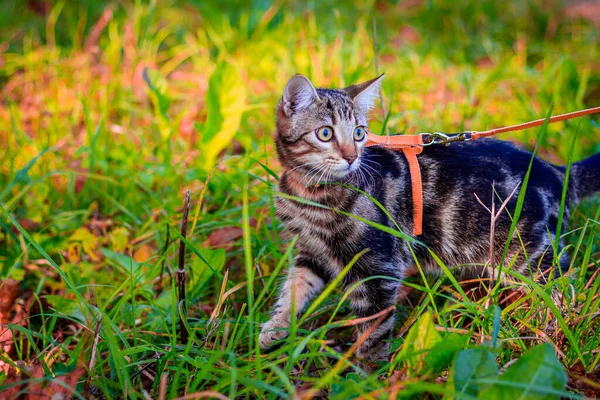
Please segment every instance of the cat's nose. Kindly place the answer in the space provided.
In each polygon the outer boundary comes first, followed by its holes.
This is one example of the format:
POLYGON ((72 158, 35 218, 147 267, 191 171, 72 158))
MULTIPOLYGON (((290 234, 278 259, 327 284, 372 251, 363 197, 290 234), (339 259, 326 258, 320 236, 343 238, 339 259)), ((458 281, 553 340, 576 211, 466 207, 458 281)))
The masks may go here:
POLYGON ((356 154, 349 154, 351 155, 347 155, 344 157, 347 161, 349 165, 353 165, 352 164, 356 159, 357 158, 356 154))

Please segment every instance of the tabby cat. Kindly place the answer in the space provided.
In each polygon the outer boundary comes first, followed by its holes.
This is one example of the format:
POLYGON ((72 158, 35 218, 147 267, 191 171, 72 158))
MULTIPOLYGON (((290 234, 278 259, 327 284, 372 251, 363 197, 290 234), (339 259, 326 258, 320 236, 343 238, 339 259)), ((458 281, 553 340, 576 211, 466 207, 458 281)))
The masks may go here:
MULTIPOLYGON (((379 147, 367 147, 368 114, 377 96, 382 77, 342 89, 316 89, 306 77, 296 74, 287 84, 277 107, 277 130, 275 138, 279 159, 284 169, 279 184, 281 192, 364 218, 392 228, 397 224, 405 234, 413 234, 413 210, 409 169, 403 153, 379 147), (396 221, 391 220, 371 199, 350 186, 357 188, 379 201, 396 221)), ((473 142, 428 147, 418 156, 423 184, 424 217, 422 235, 417 237, 420 243, 412 246, 420 265, 428 273, 441 273, 440 268, 427 249, 433 250, 447 266, 456 266, 460 277, 489 276, 489 243, 490 213, 483 207, 492 205, 492 185, 497 193, 496 208, 517 189, 495 226, 495 244, 498 264, 508 235, 519 189, 529 166, 532 154, 506 142, 488 139, 473 142)), ((269 321, 263 326, 259 339, 261 347, 267 348, 286 336, 293 309, 299 314, 308 302, 360 252, 368 248, 342 280, 346 288, 370 276, 385 276, 393 279, 371 279, 359 285, 350 295, 352 309, 358 317, 370 316, 394 304, 404 278, 414 273, 415 263, 406 241, 360 221, 331 210, 280 197, 277 201, 277 214, 291 233, 299 236, 297 246, 298 253, 283 285, 269 321)), ((521 239, 511 240, 507 259, 515 260, 513 268, 521 274, 538 274, 551 268, 554 257, 552 245, 558 221, 565 170, 534 157, 521 216, 516 228, 521 239)), ((567 194, 564 221, 568 220, 570 207, 584 197, 600 191, 600 154, 572 165, 567 194)), ((357 356, 372 359, 384 357, 390 352, 388 343, 394 320, 393 312, 388 315, 358 348, 357 356)), ((564 271, 569 263, 561 242, 559 249, 560 266, 564 271)), ((359 335, 369 328, 372 320, 357 327, 359 335)))

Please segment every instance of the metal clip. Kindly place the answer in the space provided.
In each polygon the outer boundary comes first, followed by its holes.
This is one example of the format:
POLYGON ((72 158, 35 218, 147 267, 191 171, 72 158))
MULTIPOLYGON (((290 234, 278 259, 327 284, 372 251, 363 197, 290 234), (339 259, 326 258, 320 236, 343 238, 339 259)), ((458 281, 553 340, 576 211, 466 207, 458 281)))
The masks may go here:
POLYGON ((472 140, 471 136, 474 131, 465 131, 460 133, 452 134, 447 134, 439 132, 428 133, 424 133, 424 135, 428 135, 426 140, 428 141, 422 145, 427 146, 438 144, 444 144, 447 146, 455 142, 467 142, 472 140))
POLYGON ((435 132, 431 133, 426 133, 423 135, 428 135, 427 138, 427 142, 422 145, 424 146, 429 146, 437 144, 447 143, 447 142, 450 138, 449 136, 443 133, 439 132, 435 132))

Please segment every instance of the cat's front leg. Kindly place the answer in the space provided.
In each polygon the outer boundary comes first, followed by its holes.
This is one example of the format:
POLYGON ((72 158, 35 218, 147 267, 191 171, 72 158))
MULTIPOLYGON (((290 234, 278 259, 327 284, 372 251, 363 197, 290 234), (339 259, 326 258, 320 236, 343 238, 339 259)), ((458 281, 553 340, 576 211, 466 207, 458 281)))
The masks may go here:
POLYGON ((299 265, 290 269, 287 277, 281 288, 278 299, 273 309, 271 318, 263 327, 259 336, 259 341, 261 348, 269 348, 275 341, 283 339, 287 336, 293 310, 298 314, 302 311, 309 300, 323 289, 325 282, 309 268, 299 265))
MULTIPOLYGON (((355 314, 359 318, 372 316, 396 304, 398 290, 401 285, 397 280, 374 279, 366 282, 357 287, 350 295, 352 307, 355 314)), ((379 317, 372 319, 357 326, 358 339, 368 334, 358 348, 356 353, 357 357, 373 360, 388 358, 390 345, 386 340, 391 337, 394 320, 394 312, 393 310, 379 317), (367 333, 373 326, 372 332, 367 333), (373 327, 374 324, 378 325, 373 327)))

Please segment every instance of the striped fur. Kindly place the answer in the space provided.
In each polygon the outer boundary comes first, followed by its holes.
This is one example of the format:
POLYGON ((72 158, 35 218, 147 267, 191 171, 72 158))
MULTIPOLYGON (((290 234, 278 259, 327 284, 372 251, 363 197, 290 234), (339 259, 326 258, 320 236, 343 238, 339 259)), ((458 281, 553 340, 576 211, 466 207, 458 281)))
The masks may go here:
MULTIPOLYGON (((275 139, 280 160, 285 169, 280 181, 281 192, 353 214, 392 228, 397 224, 405 234, 413 232, 411 186, 407 162, 402 153, 375 147, 365 148, 366 139, 354 140, 355 127, 367 125, 367 114, 376 96, 381 77, 362 84, 339 90, 315 89, 307 78, 297 76, 291 79, 277 108, 277 133, 275 139), (355 190, 334 183, 350 184, 378 200, 393 217, 394 222, 369 198, 355 190), (326 142, 320 141, 315 132, 324 125, 334 129, 333 139, 326 142)), ((414 271, 414 260, 407 243, 394 236, 337 212, 280 197, 277 201, 277 214, 291 233, 299 236, 295 264, 282 287, 270 321, 265 324, 259 338, 262 348, 286 336, 293 310, 299 314, 306 304, 362 250, 369 249, 342 280, 346 289, 371 276, 388 277, 368 280, 358 286, 350 295, 353 311, 359 317, 369 316, 395 304, 404 278, 414 271)), ((506 142, 488 139, 470 143, 456 143, 449 147, 428 147, 419 157, 423 180, 424 214, 423 234, 417 238, 425 245, 414 245, 413 249, 420 264, 428 273, 441 273, 429 250, 434 251, 448 266, 458 266, 457 275, 463 278, 489 275, 489 212, 478 202, 477 197, 489 207, 492 202, 492 186, 497 194, 494 200, 497 206, 524 180, 532 155, 506 142)), ((508 255, 520 273, 526 274, 549 270, 554 259, 552 245, 557 224, 565 169, 534 158, 522 214, 517 226, 520 238, 511 242, 508 255)), ((358 355, 372 359, 386 356, 394 318, 391 312, 358 349, 358 355)), ((497 222, 495 240, 498 263, 509 233, 511 218, 505 211, 497 222)), ((577 174, 573 174, 568 190, 567 207, 578 200, 577 174)), ((508 204, 507 210, 512 216, 519 189, 508 204)), ((573 169, 591 174, 589 162, 573 169)), ((569 262, 563 254, 559 264, 565 269, 569 262)), ((358 327, 359 334, 369 328, 370 321, 358 327)), ((568 207, 563 227, 568 219, 568 207)))

